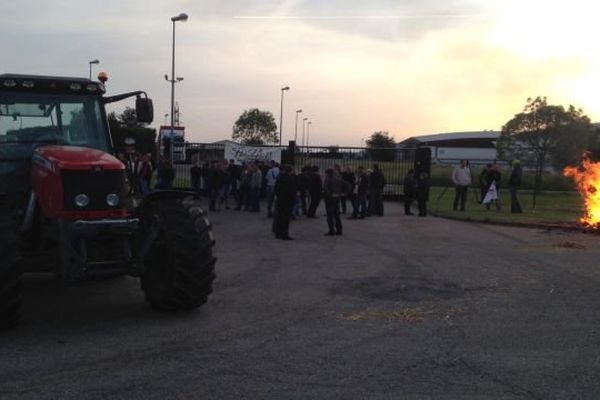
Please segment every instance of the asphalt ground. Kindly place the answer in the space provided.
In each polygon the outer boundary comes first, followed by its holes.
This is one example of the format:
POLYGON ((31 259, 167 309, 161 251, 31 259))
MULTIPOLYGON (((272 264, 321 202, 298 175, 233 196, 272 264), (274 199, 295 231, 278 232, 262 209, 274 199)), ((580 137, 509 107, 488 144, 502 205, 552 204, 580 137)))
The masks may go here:
POLYGON ((327 225, 322 214, 317 220, 298 219, 290 228, 294 241, 275 240, 270 233, 270 222, 265 215, 235 211, 213 213, 218 275, 210 301, 197 311, 177 314, 156 313, 146 305, 137 280, 127 277, 69 287, 43 274, 26 277, 24 316, 18 329, 0 335, 0 399, 530 399, 600 399, 600 276, 598 235, 474 224, 429 217, 424 218, 403 216, 400 205, 386 203, 386 216, 344 221, 344 237, 323 237, 327 225))

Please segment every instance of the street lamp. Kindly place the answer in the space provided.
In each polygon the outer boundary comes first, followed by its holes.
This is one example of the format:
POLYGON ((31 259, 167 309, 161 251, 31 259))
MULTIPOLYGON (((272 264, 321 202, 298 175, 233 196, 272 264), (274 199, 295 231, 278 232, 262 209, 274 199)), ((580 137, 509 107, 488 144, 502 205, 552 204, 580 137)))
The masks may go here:
POLYGON ((305 144, 305 124, 308 119, 309 118, 303 118, 303 122, 302 139, 302 146, 306 145, 305 144))
POLYGON ((302 111, 302 109, 298 109, 299 110, 296 110, 295 127, 295 131, 294 142, 298 141, 297 140, 297 134, 298 116, 302 111))
POLYGON ((89 61, 89 78, 91 81, 92 77, 92 64, 99 64, 100 61, 98 59, 94 59, 94 60, 89 61))
POLYGON ((310 130, 310 126, 312 123, 312 121, 308 121, 307 124, 307 136, 306 145, 308 148, 309 142, 310 130))
POLYGON ((280 119, 280 124, 279 128, 280 128, 279 141, 280 147, 282 144, 282 127, 283 107, 283 101, 284 91, 286 91, 290 90, 290 86, 286 86, 281 88, 281 100, 280 119))
MULTIPOLYGON (((171 115, 170 132, 171 130, 170 140, 172 140, 174 136, 174 118, 175 112, 174 107, 175 87, 175 83, 183 80, 183 78, 175 78, 175 23, 179 21, 184 22, 188 21, 188 15, 184 13, 180 13, 180 14, 171 18, 173 24, 172 43, 172 62, 171 79, 169 80, 167 75, 165 75, 165 79, 171 83, 171 115)), ((169 153, 169 157, 172 158, 172 146, 170 146, 169 153)))
POLYGON ((169 115, 170 114, 166 113, 164 115, 165 120, 164 125, 167 125, 167 119, 169 115))

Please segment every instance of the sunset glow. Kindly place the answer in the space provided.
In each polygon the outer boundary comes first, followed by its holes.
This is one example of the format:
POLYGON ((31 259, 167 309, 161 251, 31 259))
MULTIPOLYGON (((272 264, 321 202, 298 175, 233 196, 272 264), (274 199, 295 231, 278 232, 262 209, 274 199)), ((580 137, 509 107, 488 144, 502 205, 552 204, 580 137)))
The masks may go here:
POLYGON ((190 140, 211 141, 229 138, 234 120, 246 109, 257 107, 279 116, 279 87, 291 86, 284 103, 283 136, 285 142, 293 136, 295 109, 302 108, 311 120, 315 144, 357 145, 374 131, 387 130, 398 140, 420 134, 491 129, 498 130, 516 113, 520 112, 528 97, 547 96, 549 103, 580 107, 594 121, 600 120, 600 55, 594 50, 600 27, 595 21, 600 5, 586 1, 500 1, 454 0, 442 3, 415 1, 392 2, 380 0, 368 2, 334 0, 325 2, 293 0, 170 2, 167 7, 162 2, 81 2, 66 0, 60 9, 40 0, 25 0, 18 6, 7 5, 0 18, 4 30, 20 40, 0 39, 0 51, 19 56, 3 58, 3 72, 86 76, 89 59, 100 58, 99 68, 110 73, 109 91, 114 93, 143 88, 153 97, 157 116, 169 111, 170 91, 162 76, 170 70, 170 15, 184 10, 191 18, 177 29, 177 74, 186 79, 176 87, 176 96, 190 140), (82 23, 90 8, 103 10, 101 24, 82 23), (39 10, 39 17, 26 14, 26 9, 39 10), (40 46, 40 34, 47 39, 40 46))

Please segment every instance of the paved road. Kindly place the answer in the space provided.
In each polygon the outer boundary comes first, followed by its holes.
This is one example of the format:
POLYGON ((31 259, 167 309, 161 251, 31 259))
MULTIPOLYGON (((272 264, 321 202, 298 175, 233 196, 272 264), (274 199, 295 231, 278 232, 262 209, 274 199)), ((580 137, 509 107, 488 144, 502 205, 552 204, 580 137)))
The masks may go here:
POLYGON ((218 246, 218 279, 208 304, 196 312, 172 315, 154 313, 145 304, 136 279, 123 278, 66 288, 44 275, 27 277, 24 321, 16 331, 0 335, 0 399, 10 399, 412 399, 600 399, 600 274, 598 236, 470 224, 434 218, 404 217, 397 206, 387 204, 387 217, 345 222, 344 237, 324 237, 325 219, 296 221, 292 227, 293 242, 276 241, 269 236, 269 221, 261 215, 231 211, 212 215, 218 246))

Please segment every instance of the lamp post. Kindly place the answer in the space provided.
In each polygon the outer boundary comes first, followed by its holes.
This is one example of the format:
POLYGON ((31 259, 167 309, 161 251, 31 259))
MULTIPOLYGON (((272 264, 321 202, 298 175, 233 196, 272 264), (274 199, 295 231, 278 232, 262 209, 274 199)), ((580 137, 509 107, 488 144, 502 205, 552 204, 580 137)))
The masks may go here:
POLYGON ((302 137, 302 146, 306 145, 305 144, 305 125, 308 118, 303 118, 303 122, 302 137))
POLYGON ((170 114, 166 113, 164 115, 165 120, 164 125, 167 125, 167 121, 169 121, 167 119, 169 115, 170 114))
POLYGON ((308 121, 307 124, 307 137, 306 144, 307 148, 309 144, 310 130, 310 126, 312 123, 312 121, 308 121))
POLYGON ((284 91, 286 91, 290 90, 290 86, 286 86, 281 88, 281 99, 280 118, 280 122, 279 129, 280 127, 279 137, 279 141, 280 147, 282 144, 282 127, 283 107, 283 101, 284 91))
POLYGON ((294 140, 296 143, 297 139, 297 132, 298 126, 297 128, 298 122, 298 116, 302 111, 302 109, 298 109, 297 111, 296 109, 295 127, 295 131, 294 140))
MULTIPOLYGON (((180 82, 184 78, 175 78, 175 23, 179 21, 184 22, 188 21, 188 15, 184 13, 180 13, 180 14, 171 18, 173 25, 172 32, 172 60, 171 79, 169 80, 167 75, 165 75, 165 79, 171 83, 171 110, 170 114, 171 118, 170 125, 170 141, 172 141, 174 136, 174 120, 175 112, 174 108, 175 86, 175 82, 180 82)), ((169 157, 172 158, 172 144, 169 147, 169 157)))
POLYGON ((94 60, 89 61, 89 78, 91 81, 92 77, 92 65, 95 64, 99 64, 100 61, 98 59, 94 59, 94 60))

